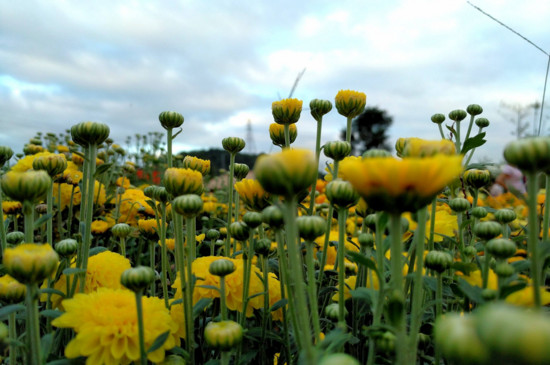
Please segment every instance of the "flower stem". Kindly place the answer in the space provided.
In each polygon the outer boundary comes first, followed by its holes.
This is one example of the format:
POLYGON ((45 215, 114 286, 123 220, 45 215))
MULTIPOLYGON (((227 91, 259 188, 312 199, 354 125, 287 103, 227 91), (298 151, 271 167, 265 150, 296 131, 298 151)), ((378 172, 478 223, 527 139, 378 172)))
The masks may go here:
POLYGON ((437 204, 437 197, 434 197, 432 201, 431 207, 430 224, 430 228, 428 246, 428 250, 430 251, 434 249, 434 245, 435 227, 436 210, 437 204))
POLYGON ((2 206, 3 201, 2 196, 2 190, 0 186, 0 259, 4 258, 3 257, 4 251, 6 249, 7 245, 6 236, 6 232, 4 224, 4 218, 2 206))
POLYGON ((348 115, 347 119, 346 136, 346 141, 349 143, 351 143, 351 135, 352 121, 352 117, 349 117, 348 115))
POLYGON ((141 365, 147 365, 147 358, 144 337, 144 328, 143 315, 142 298, 143 290, 135 291, 136 305, 137 310, 138 328, 139 339, 140 353, 140 361, 141 365))
POLYGON ((168 263, 166 241, 166 229, 167 231, 166 222, 166 207, 165 203, 160 203, 161 217, 161 227, 160 231, 161 249, 161 282, 165 304, 168 309, 169 307, 169 302, 167 284, 167 279, 168 263))
MULTIPOLYGON (((9 338, 11 341, 15 341, 17 338, 16 317, 16 313, 14 312, 9 314, 8 320, 9 334, 9 338)), ((9 354, 10 364, 17 364, 18 351, 18 347, 14 344, 14 342, 11 342, 10 345, 9 354)))
POLYGON ((285 148, 289 148, 290 146, 290 125, 288 124, 284 124, 284 132, 285 144, 285 148))
POLYGON ((33 208, 33 204, 29 201, 24 201, 23 204, 24 225, 25 241, 27 243, 34 243, 34 227, 33 208))
POLYGON ((173 136, 172 138, 173 130, 172 128, 168 128, 167 131, 167 166, 168 168, 172 168, 173 164, 172 163, 172 142, 173 136))
POLYGON ((312 317, 312 321, 313 325, 315 342, 319 344, 320 338, 320 326, 318 308, 318 302, 315 277, 314 255, 313 250, 314 242, 306 242, 306 262, 308 279, 307 282, 308 283, 307 287, 309 298, 310 309, 312 317))
POLYGON ((338 208, 338 248, 337 252, 338 272, 338 304, 339 308, 338 315, 338 326, 345 332, 347 328, 345 317, 345 298, 344 294, 345 288, 345 234, 346 214, 347 210, 343 208, 338 208))
POLYGON ((550 205, 550 176, 549 174, 545 174, 545 197, 544 210, 542 230, 542 240, 547 242, 549 234, 548 233, 549 229, 549 225, 550 211, 548 208, 550 205))
POLYGON ((181 293, 184 294, 186 298, 185 302, 187 315, 186 320, 186 324, 188 331, 188 336, 185 342, 189 342, 189 346, 192 363, 194 363, 195 342, 194 335, 193 303, 193 295, 194 287, 192 269, 192 264, 194 260, 193 253, 195 244, 195 231, 193 221, 196 218, 186 218, 186 231, 187 237, 186 242, 186 258, 185 262, 186 274, 186 291, 181 293))
MULTIPOLYGON (((422 310, 422 303, 424 295, 423 286, 423 268, 424 264, 423 260, 424 256, 425 234, 425 229, 427 217, 427 206, 418 210, 418 225, 414 237, 416 248, 416 265, 414 273, 414 283, 412 300, 411 321, 409 339, 410 346, 409 355, 409 363, 416 363, 416 357, 418 345, 418 334, 421 326, 422 310)), ((409 265, 413 265, 412 261, 409 265)))
POLYGON ((29 357, 31 365, 38 365, 42 364, 42 359, 41 342, 39 322, 38 305, 38 289, 35 283, 27 285, 26 297, 27 315, 27 330, 29 345, 29 357))
MULTIPOLYGON (((322 121, 322 117, 319 117, 319 120, 317 121, 316 142, 316 146, 315 150, 316 156, 317 169, 318 171, 320 156, 320 145, 321 139, 322 121)), ((316 175, 312 183, 310 195, 310 205, 308 211, 308 215, 313 215, 315 204, 315 196, 317 181, 318 176, 316 175)))
POLYGON ((227 258, 231 256, 230 250, 231 236, 229 228, 232 222, 233 210, 233 191, 234 189, 233 184, 234 170, 235 158, 236 154, 231 152, 230 157, 230 169, 229 173, 228 196, 228 208, 227 231, 227 235, 225 245, 225 250, 224 254, 227 258))
POLYGON ((536 309, 540 310, 541 306, 540 283, 541 274, 540 265, 540 258, 538 254, 538 244, 539 244, 537 208, 537 183, 538 181, 536 172, 527 172, 526 170, 525 174, 527 178, 527 192, 528 214, 528 250, 531 263, 530 271, 533 282, 534 304, 536 309))
MULTIPOLYGON (((279 277, 281 293, 281 299, 285 299, 287 297, 285 287, 287 285, 289 273, 288 272, 288 262, 284 247, 284 239, 281 229, 276 229, 275 235, 277 243, 277 247, 279 266, 279 277)), ((290 338, 288 328, 288 321, 287 306, 282 306, 283 318, 283 330, 285 342, 286 359, 290 359, 291 350, 290 349, 290 338)), ((297 321, 291 308, 289 307, 293 327, 297 329, 297 321)), ((296 338, 298 346, 300 345, 300 339, 296 338)))
MULTIPOLYGON (((390 226, 391 258, 390 262, 391 268, 391 283, 392 295, 396 295, 404 300, 403 271, 403 265, 401 223, 401 213, 392 213, 390 216, 390 226)), ((407 352, 405 313, 404 308, 400 308, 399 313, 395 314, 395 321, 394 325, 396 333, 396 364, 401 365, 406 364, 407 352)))

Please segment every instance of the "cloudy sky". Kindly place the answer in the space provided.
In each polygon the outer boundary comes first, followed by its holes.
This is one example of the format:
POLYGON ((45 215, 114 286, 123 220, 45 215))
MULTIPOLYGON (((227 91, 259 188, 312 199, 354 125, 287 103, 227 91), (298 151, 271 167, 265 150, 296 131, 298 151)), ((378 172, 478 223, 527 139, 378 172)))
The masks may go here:
MULTIPOLYGON (((490 120, 487 145, 480 149, 478 156, 500 160, 504 145, 515 138, 511 133, 515 126, 507 119, 515 115, 500 103, 525 106, 541 100, 548 56, 462 0, 342 1, 223 1, 219 0, 149 1, 97 1, 24 0, 0 3, 0 145, 10 146, 17 154, 37 131, 60 133, 79 121, 92 120, 109 124, 114 141, 124 145, 127 136, 163 131, 157 116, 163 110, 176 110, 185 116, 183 131, 175 141, 175 151, 220 147, 222 138, 229 136, 247 137, 247 122, 251 122, 253 141, 245 151, 274 152, 268 135, 272 101, 287 97, 298 74, 306 69, 293 96, 304 100, 304 110, 298 125, 297 145, 313 149, 316 124, 308 113, 309 100, 316 98, 333 100, 339 89, 361 90, 367 94, 367 105, 385 109, 395 120, 389 132, 392 145, 398 137, 415 136, 430 139, 439 138, 437 127, 429 121, 433 113, 445 113, 477 102, 485 109, 483 115, 490 120)), ((539 0, 471 0, 474 4, 519 32, 550 53, 550 2, 539 0)), ((346 120, 334 110, 324 119, 323 142, 336 139, 346 120)), ((533 115, 531 111, 526 119, 532 132, 533 115)))

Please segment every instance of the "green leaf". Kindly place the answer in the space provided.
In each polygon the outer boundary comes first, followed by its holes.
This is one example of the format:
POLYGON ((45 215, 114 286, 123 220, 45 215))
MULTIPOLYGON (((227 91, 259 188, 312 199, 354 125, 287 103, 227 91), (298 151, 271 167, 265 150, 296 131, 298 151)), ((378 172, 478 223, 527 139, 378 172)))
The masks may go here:
POLYGON ((166 341, 170 334, 170 331, 166 331, 158 336, 155 340, 151 346, 147 351, 147 353, 150 353, 155 351, 161 347, 166 341))
POLYGON ((271 312, 273 312, 285 306, 288 302, 289 301, 285 298, 280 300, 273 304, 269 310, 271 312))
POLYGON ((181 304, 183 303, 183 299, 181 298, 179 299, 178 299, 174 301, 170 304, 170 308, 171 307, 175 305, 181 304))
POLYGON ((81 274, 86 272, 87 271, 86 269, 78 268, 68 268, 62 271, 63 274, 68 276, 70 275, 81 274))
POLYGON ((108 250, 106 247, 98 246, 91 249, 90 249, 89 253, 89 257, 93 256, 108 250))
POLYGON ((445 125, 446 128, 454 134, 452 135, 456 135, 457 133, 455 129, 451 126, 445 125))
POLYGON ((250 300, 259 296, 261 296, 265 294, 267 292, 261 292, 257 293, 253 295, 248 297, 248 300, 250 300))
POLYGON ((114 163, 108 163, 100 165, 96 168, 95 174, 94 172, 94 177, 98 178, 97 177, 105 173, 113 164, 114 163))
POLYGON ((42 310, 40 313, 41 316, 54 319, 58 317, 64 313, 58 310, 45 309, 47 310, 42 310))
POLYGON ((486 143, 486 140, 482 138, 484 138, 486 134, 487 133, 483 132, 473 137, 469 138, 465 141, 464 142, 461 152, 461 154, 465 154, 470 150, 481 146, 486 143))
POLYGON ((364 255, 358 252, 350 251, 347 254, 351 261, 352 261, 358 264, 366 267, 372 270, 376 273, 378 277, 380 276, 375 262, 371 259, 368 258, 364 255))
POLYGON ((464 275, 468 275, 473 271, 479 270, 477 264, 473 263, 459 262, 454 262, 451 267, 456 271, 461 271, 464 275))
POLYGON ((179 131, 177 133, 173 134, 172 139, 172 140, 176 138, 182 131, 184 129, 180 128, 179 127, 179 131))
MULTIPOLYGON (((523 282, 521 283, 514 284, 512 285, 508 285, 501 288, 501 292, 500 294, 502 298, 503 299, 513 293, 523 289, 527 286, 527 282, 523 282)), ((529 295, 532 295, 530 291, 529 295)))
POLYGON ((61 296, 63 298, 67 297, 65 296, 67 295, 63 292, 59 290, 51 288, 43 288, 45 289, 40 289, 39 292, 41 294, 53 294, 61 296))
POLYGON ((2 319, 2 320, 10 314, 16 312, 26 309, 26 306, 21 304, 13 304, 11 305, 10 305, 0 308, 0 319, 2 319))
POLYGON ((478 303, 484 303, 484 300, 482 296, 482 289, 476 286, 474 286, 470 285, 467 281, 459 277, 458 282, 458 286, 461 291, 472 301, 478 303))
POLYGON ((206 308, 211 304, 212 300, 211 298, 202 298, 194 305, 193 310, 193 318, 195 318, 202 313, 205 308, 206 308))
POLYGON ((50 214, 47 214, 43 215, 38 219, 34 222, 34 228, 35 230, 39 228, 49 220, 54 215, 50 214))

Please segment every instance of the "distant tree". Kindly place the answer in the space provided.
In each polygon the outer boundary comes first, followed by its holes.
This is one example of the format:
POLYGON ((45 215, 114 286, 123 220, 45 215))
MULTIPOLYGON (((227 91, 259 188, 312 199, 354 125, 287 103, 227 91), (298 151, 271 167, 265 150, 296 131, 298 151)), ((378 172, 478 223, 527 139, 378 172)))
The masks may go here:
MULTIPOLYGON (((388 137, 387 131, 393 121, 392 117, 388 115, 386 111, 378 108, 379 107, 369 107, 364 110, 364 112, 355 118, 352 122, 351 138, 352 152, 353 155, 359 155, 369 149, 377 148, 391 150, 391 148, 387 141, 388 137)), ((345 140, 346 129, 343 129, 341 133, 341 139, 345 140)))

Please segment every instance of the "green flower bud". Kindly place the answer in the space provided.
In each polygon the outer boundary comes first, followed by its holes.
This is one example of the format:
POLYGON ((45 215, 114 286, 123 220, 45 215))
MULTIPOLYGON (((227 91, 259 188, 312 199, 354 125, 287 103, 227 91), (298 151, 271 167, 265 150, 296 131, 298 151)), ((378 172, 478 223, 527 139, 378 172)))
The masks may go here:
POLYGON ((10 147, 4 146, 0 146, 0 168, 2 168, 5 164, 5 163, 11 159, 14 153, 12 149, 10 147))
POLYGON ((223 277, 228 275, 232 273, 236 270, 236 267, 233 261, 226 259, 222 258, 212 262, 209 267, 209 270, 210 274, 217 276, 223 277))
POLYGON ((3 264, 7 273, 18 281, 23 284, 38 284, 55 272, 59 259, 57 254, 49 244, 43 244, 23 243, 13 248, 7 248, 4 252, 3 264))
POLYGON ((310 101, 310 112, 312 116, 317 122, 321 122, 324 115, 328 113, 332 110, 332 103, 328 100, 327 100, 314 99, 310 101))
POLYGON ((110 131, 109 127, 106 124, 88 121, 89 122, 82 122, 72 126, 71 129, 71 136, 74 142, 84 147, 92 145, 98 145, 104 142, 109 135, 110 131))
POLYGON ((264 239, 258 239, 255 243, 254 250, 259 254, 264 256, 268 256, 271 250, 271 240, 267 238, 262 238, 264 239))
POLYGON ((504 259, 510 258, 516 253, 517 249, 516 243, 508 239, 502 238, 495 238, 487 242, 486 246, 486 250, 493 256, 497 258, 504 259))
POLYGON ((468 114, 472 115, 473 116, 481 114, 483 112, 483 108, 480 105, 476 104, 472 104, 468 106, 466 110, 468 114))
POLYGON ((35 137, 36 138, 31 138, 29 141, 30 143, 38 146, 42 146, 43 142, 42 142, 41 138, 35 137))
POLYGON ((340 161, 346 157, 350 155, 352 148, 350 143, 345 141, 330 141, 325 144, 323 150, 325 156, 332 159, 336 161, 340 161))
POLYGON ((493 270, 494 270, 498 277, 507 278, 515 274, 516 272, 515 267, 512 265, 505 262, 497 262, 493 270))
POLYGON ((494 214, 497 221, 503 224, 506 224, 511 222, 515 220, 517 216, 516 215, 515 211, 514 211, 510 209, 499 209, 501 210, 497 210, 494 214))
POLYGON ((397 156, 399 157, 403 157, 403 154, 406 144, 407 146, 408 140, 407 138, 398 138, 395 144, 395 148, 397 156))
POLYGON ((376 336, 375 340, 376 344, 376 348, 385 353, 394 353, 395 349, 395 346, 396 338, 395 334, 389 331, 385 331, 384 333, 378 336, 376 336))
POLYGON ((493 289, 487 288, 485 289, 483 289, 481 293, 482 298, 487 302, 496 300, 498 297, 498 291, 493 289))
POLYGON ((243 215, 243 220, 246 225, 253 229, 256 228, 262 224, 262 220, 263 218, 261 213, 257 212, 248 212, 243 215))
POLYGON ((486 364, 490 358, 487 350, 483 343, 478 336, 475 326, 476 326, 475 319, 470 315, 461 316, 459 313, 447 313, 445 316, 441 316, 436 319, 434 330, 435 344, 445 358, 458 364, 486 364))
MULTIPOLYGON (((337 321, 339 318, 339 307, 338 303, 331 303, 325 307, 325 314, 327 318, 333 321, 337 321)), ((347 309, 346 311, 346 316, 347 314, 347 309)))
POLYGON ((233 222, 229 227, 229 231, 231 235, 231 237, 239 241, 244 241, 248 239, 249 237, 250 227, 243 222, 233 222))
POLYGON ((26 293, 26 285, 22 284, 15 279, 8 275, 3 275, 5 276, 0 277, 0 302, 8 304, 13 304, 22 302, 24 300, 26 293))
MULTIPOLYGON (((272 143, 276 146, 282 147, 285 146, 284 126, 276 123, 272 123, 269 128, 269 132, 272 143)), ((289 142, 290 144, 294 143, 297 137, 298 133, 297 128, 295 124, 289 124, 289 142)))
POLYGON ((157 201, 162 203, 166 203, 170 200, 169 199, 168 193, 165 187, 160 186, 156 186, 154 190, 153 191, 153 196, 152 198, 157 201))
POLYGON ((473 208, 470 213, 471 213, 472 216, 476 218, 481 219, 487 216, 488 213, 486 209, 483 207, 478 206, 478 207, 473 208))
POLYGON ((286 149, 281 152, 269 155, 263 155, 258 158, 255 165, 254 170, 256 177, 266 192, 287 197, 290 197, 300 193, 310 187, 313 180, 318 176, 317 161, 315 155, 311 151, 303 149, 286 149))
POLYGON ((40 156, 33 160, 33 170, 43 170, 47 172, 50 177, 53 177, 61 173, 66 169, 67 165, 67 161, 65 155, 61 154, 52 154, 54 155, 40 156))
POLYGON ((220 237, 220 233, 218 230, 214 229, 209 229, 206 233, 205 235, 206 239, 212 240, 216 240, 220 237))
POLYGON ((296 223, 298 228, 299 234, 301 238, 307 241, 312 242, 317 238, 325 234, 326 230, 326 220, 319 216, 301 216, 296 219, 296 223))
POLYGON ((357 192, 353 187, 350 182, 338 179, 337 179, 330 182, 326 185, 325 192, 326 195, 331 204, 337 208, 341 208, 346 209, 356 204, 359 200, 359 196, 357 192))
POLYGON ((153 185, 152 185, 145 187, 143 190, 144 195, 149 198, 155 200, 156 200, 154 197, 154 191, 156 190, 157 186, 153 185))
POLYGON ((163 128, 167 130, 177 128, 181 126, 184 122, 184 118, 183 115, 177 112, 173 111, 164 111, 159 114, 159 120, 163 128))
POLYGON ((1 183, 2 190, 9 198, 22 202, 27 201, 34 202, 38 201, 48 190, 52 183, 50 176, 46 172, 41 170, 42 171, 33 171, 19 172, 11 171, 2 176, 1 183))
POLYGON ((391 153, 389 151, 382 149, 370 149, 366 151, 365 151, 362 156, 364 158, 375 158, 388 157, 392 157, 391 153))
POLYGON ((490 184, 492 180, 490 171, 488 170, 471 169, 464 172, 463 177, 466 184, 475 188, 478 189, 490 184))
POLYGON ((6 239, 7 243, 14 246, 19 244, 19 243, 23 242, 25 236, 23 232, 18 231, 14 231, 6 234, 6 239))
POLYGON ((320 361, 318 364, 321 365, 360 365, 359 361, 352 356, 344 353, 333 353, 331 354, 325 355, 320 361))
POLYGON ((546 364, 550 363, 550 328, 550 321, 545 311, 528 311, 521 308, 498 303, 482 306, 476 314, 476 328, 479 337, 491 354, 491 363, 528 364, 546 364))
POLYGON ((245 164, 237 163, 235 163, 234 166, 234 175, 235 179, 240 180, 245 179, 248 174, 250 170, 249 166, 245 164))
POLYGON ((426 254, 425 263, 426 267, 439 273, 441 273, 448 269, 452 265, 453 261, 453 257, 449 253, 441 251, 431 251, 426 254))
POLYGON ((445 120, 446 118, 444 114, 435 114, 431 116, 431 121, 436 124, 442 124, 445 120))
POLYGON ((480 238, 484 240, 489 240, 498 236, 502 233, 502 227, 499 223, 492 221, 488 221, 486 222, 480 222, 475 225, 474 230, 475 235, 480 238))
POLYGON ((515 166, 524 171, 534 172, 539 171, 548 171, 550 167, 550 137, 533 137, 517 140, 512 142, 507 145, 504 150, 504 157, 508 163, 515 166))
POLYGON ((473 246, 468 246, 464 248, 464 254, 468 257, 473 257, 477 255, 477 249, 473 246))
POLYGON ((459 122, 466 118, 467 114, 466 111, 459 109, 449 112, 448 118, 456 122, 459 122))
POLYGON ((357 240, 361 246, 361 247, 365 247, 370 248, 374 247, 374 236, 371 234, 373 233, 361 233, 357 238, 357 240))
POLYGON ((208 322, 204 331, 204 337, 209 346, 210 346, 221 351, 228 351, 236 347, 241 343, 243 335, 243 329, 239 323, 229 320, 216 322, 208 322))
POLYGON ((485 128, 489 126, 490 124, 489 120, 486 118, 478 118, 475 120, 475 124, 480 128, 485 128))
POLYGON ((224 150, 225 150, 231 154, 235 154, 243 150, 246 144, 244 140, 244 139, 237 137, 227 137, 222 140, 222 145, 224 150))
POLYGON ((155 274, 154 270, 147 266, 137 266, 137 267, 128 269, 124 271, 121 275, 120 281, 123 286, 130 290, 135 292, 139 292, 146 289, 149 285, 155 281, 155 274))
POLYGON ((181 215, 185 218, 194 218, 202 212, 203 206, 203 202, 200 196, 196 194, 184 194, 186 195, 181 195, 175 198, 172 203, 172 207, 174 211, 181 215))
POLYGON ((377 220, 378 218, 376 214, 370 214, 365 217, 364 222, 367 227, 373 231, 375 231, 377 220))
POLYGON ((284 216, 282 211, 280 207, 274 206, 270 206, 265 208, 262 212, 263 221, 270 226, 275 229, 281 229, 284 225, 284 216))
POLYGON ((68 238, 63 240, 59 241, 55 244, 55 250, 58 254, 60 256, 66 258, 70 258, 76 254, 78 249, 78 243, 77 241, 73 239, 68 238))
POLYGON ((114 225, 111 229, 112 234, 116 237, 121 238, 125 238, 129 236, 133 230, 131 226, 125 223, 119 223, 114 225))

